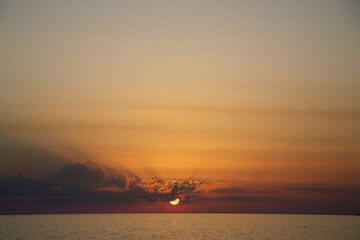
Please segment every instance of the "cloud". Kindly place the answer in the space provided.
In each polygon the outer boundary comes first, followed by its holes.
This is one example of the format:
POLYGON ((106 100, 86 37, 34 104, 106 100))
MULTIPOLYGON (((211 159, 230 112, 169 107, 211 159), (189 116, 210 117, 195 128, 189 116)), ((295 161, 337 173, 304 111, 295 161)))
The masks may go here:
POLYGON ((71 186, 66 186, 55 184, 52 182, 41 179, 35 178, 30 178, 26 177, 21 174, 16 176, 0 177, 0 197, 20 197, 24 198, 29 197, 42 197, 65 196, 71 196, 80 194, 82 192, 81 189, 71 186))
POLYGON ((160 129, 156 126, 136 125, 115 124, 111 123, 95 123, 91 124, 91 123, 86 124, 82 123, 49 123, 45 124, 23 123, 8 123, 4 125, 7 129, 11 129, 13 131, 25 131, 32 130, 30 131, 49 130, 49 129, 56 130, 62 130, 60 131, 69 130, 73 131, 76 130, 84 130, 103 131, 105 130, 114 131, 156 131, 160 129))
POLYGON ((100 174, 97 178, 93 176, 89 178, 88 174, 93 173, 92 170, 84 168, 85 164, 74 164, 63 167, 56 175, 60 172, 62 178, 66 176, 64 172, 70 172, 71 174, 78 173, 86 177, 88 181, 82 181, 80 184, 76 182, 71 183, 70 179, 78 181, 80 179, 74 178, 72 174, 67 182, 54 181, 54 178, 41 179, 35 178, 29 178, 21 175, 6 177, 0 177, 0 202, 30 202, 41 202, 49 204, 59 204, 102 203, 127 202, 125 203, 147 201, 149 202, 168 199, 168 194, 156 192, 149 192, 139 187, 122 191, 117 191, 97 190, 92 188, 100 179, 100 174))
POLYGON ((239 195, 230 195, 210 196, 206 196, 195 194, 187 194, 182 197, 181 201, 187 203, 203 201, 224 202, 246 202, 267 203, 275 203, 286 202, 286 200, 284 199, 275 198, 270 196, 253 196, 251 197, 239 195))
POLYGON ((356 109, 348 109, 350 110, 337 109, 311 108, 304 109, 298 108, 276 109, 254 108, 230 107, 226 107, 211 105, 175 105, 157 104, 159 105, 153 104, 144 105, 136 105, 131 107, 136 107, 140 109, 149 110, 161 110, 165 111, 188 112, 194 112, 208 114, 214 114, 245 115, 272 116, 290 116, 313 117, 317 117, 331 119, 343 119, 360 120, 360 112, 356 109))
POLYGON ((205 182, 202 182, 198 180, 184 180, 164 179, 153 178, 151 179, 142 179, 136 183, 137 186, 144 189, 149 192, 154 193, 167 194, 167 198, 168 200, 172 200, 181 195, 188 193, 195 193, 199 192, 200 186, 205 184, 205 182))
POLYGON ((45 178, 31 178, 21 175, 6 177, 0 177, 0 202, 35 203, 58 204, 88 204, 125 203, 143 202, 168 201, 178 196, 189 193, 195 193, 199 192, 199 186, 204 183, 194 180, 181 180, 152 178, 152 179, 141 178, 130 172, 126 175, 118 174, 111 167, 109 172, 105 171, 103 167, 97 163, 92 161, 85 161, 87 162, 69 164, 65 165, 52 175, 45 178))
POLYGON ((26 178, 21 175, 16 176, 12 176, 7 178, 4 177, 0 178, 0 197, 12 196, 10 197, 19 196, 31 196, 29 197, 36 196, 49 196, 56 195, 57 191, 52 189, 50 184, 44 181, 37 179, 26 178))
POLYGON ((167 200, 167 195, 159 193, 152 193, 148 192, 140 188, 135 189, 130 189, 126 191, 86 191, 79 195, 75 197, 71 198, 55 199, 51 200, 51 203, 64 204, 82 204, 86 203, 95 204, 120 203, 130 203, 149 202, 162 201, 167 200))
POLYGON ((346 188, 334 187, 284 187, 281 189, 292 191, 301 191, 306 192, 323 193, 335 193, 344 192, 350 189, 346 188))
POLYGON ((214 189, 208 192, 212 193, 216 193, 227 194, 232 193, 230 194, 243 193, 248 193, 249 191, 243 188, 236 187, 233 187, 229 188, 220 188, 214 189))
POLYGON ((62 166, 71 162, 71 159, 65 157, 44 148, 35 144, 29 142, 13 135, 7 132, 0 128, 0 160, 1 170, 0 170, 2 174, 10 174, 14 175, 20 171, 24 173, 29 175, 44 176, 50 174, 54 172, 62 166))
POLYGON ((88 161, 84 163, 80 163, 70 164, 63 167, 52 176, 50 178, 51 181, 60 185, 73 186, 86 189, 96 189, 103 181, 105 177, 104 171, 96 162, 88 161))
POLYGON ((119 175, 115 175, 117 176, 112 176, 106 177, 102 183, 101 182, 101 187, 106 187, 104 188, 110 187, 125 188, 127 185, 127 178, 125 176, 119 175))
POLYGON ((210 207, 210 211, 220 212, 242 212, 244 206, 261 206, 261 210, 255 208, 254 212, 262 211, 267 212, 329 212, 346 194, 348 205, 341 209, 345 212, 358 206, 359 190, 354 189, 327 187, 299 186, 282 188, 289 191, 302 191, 336 193, 343 191, 345 195, 341 194, 339 196, 319 198, 318 197, 302 199, 294 198, 292 194, 284 195, 278 195, 271 192, 260 192, 248 191, 241 188, 228 188, 205 191, 210 183, 197 180, 183 180, 151 178, 151 179, 135 177, 131 175, 108 173, 97 163, 89 161, 82 163, 67 164, 50 177, 44 178, 34 178, 26 177, 21 174, 14 176, 0 176, 0 214, 27 213, 45 213, 54 212, 59 213, 70 212, 86 212, 103 211, 107 212, 126 211, 128 206, 137 206, 132 203, 143 204, 160 201, 169 201, 178 196, 183 204, 192 203, 196 206, 202 205, 210 207), (212 209, 211 206, 221 206, 218 210, 212 209), (116 209, 109 209, 109 205, 116 209))

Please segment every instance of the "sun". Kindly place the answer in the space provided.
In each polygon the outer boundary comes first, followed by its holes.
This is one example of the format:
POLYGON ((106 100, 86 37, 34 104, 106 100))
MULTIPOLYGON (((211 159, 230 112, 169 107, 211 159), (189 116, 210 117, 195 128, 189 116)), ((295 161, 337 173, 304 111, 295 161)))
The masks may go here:
POLYGON ((175 205, 179 204, 180 200, 181 199, 177 198, 171 201, 170 202, 171 205, 175 205))

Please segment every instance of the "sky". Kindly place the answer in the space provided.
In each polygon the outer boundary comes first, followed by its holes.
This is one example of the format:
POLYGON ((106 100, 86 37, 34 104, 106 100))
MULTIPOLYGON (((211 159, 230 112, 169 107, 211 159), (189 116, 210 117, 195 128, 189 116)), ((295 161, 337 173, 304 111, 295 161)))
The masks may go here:
POLYGON ((360 17, 359 2, 326 0, 308 1, 215 1, 211 0, 186 1, 20 1, 0 1, 0 214, 30 213, 159 212, 216 212, 353 214, 360 213, 360 17), (180 198, 180 204, 173 206, 168 201, 180 198))

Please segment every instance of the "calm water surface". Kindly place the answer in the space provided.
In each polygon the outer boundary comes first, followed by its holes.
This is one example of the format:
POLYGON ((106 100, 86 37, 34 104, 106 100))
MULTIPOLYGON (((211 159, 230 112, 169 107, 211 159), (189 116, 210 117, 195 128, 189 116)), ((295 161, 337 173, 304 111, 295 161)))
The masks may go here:
POLYGON ((0 216, 0 239, 99 239, 103 240, 114 239, 238 239, 311 239, 327 240, 334 239, 347 239, 360 240, 360 217, 354 216, 299 215, 223 214, 84 214, 82 215, 32 215, 0 216))

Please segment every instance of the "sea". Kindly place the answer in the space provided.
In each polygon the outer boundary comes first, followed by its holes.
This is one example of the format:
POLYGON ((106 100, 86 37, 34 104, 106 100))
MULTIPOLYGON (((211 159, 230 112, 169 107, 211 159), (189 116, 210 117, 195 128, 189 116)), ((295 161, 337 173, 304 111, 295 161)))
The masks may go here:
POLYGON ((86 239, 112 240, 117 239, 179 239, 183 240, 190 239, 266 239, 287 240, 291 239, 308 240, 329 240, 333 239, 342 240, 350 239, 355 240, 360 240, 360 216, 320 215, 292 215, 270 214, 74 214, 60 215, 0 215, 0 240, 8 240, 67 239, 71 240, 86 239))

